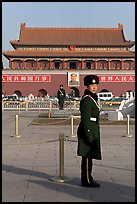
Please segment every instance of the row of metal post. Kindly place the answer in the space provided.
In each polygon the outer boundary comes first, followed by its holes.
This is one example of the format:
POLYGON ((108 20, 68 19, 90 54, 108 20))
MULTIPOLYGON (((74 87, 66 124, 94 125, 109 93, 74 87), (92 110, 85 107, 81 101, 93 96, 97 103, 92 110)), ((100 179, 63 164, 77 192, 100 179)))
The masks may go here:
MULTIPOLYGON (((19 118, 17 114, 15 117, 15 135, 16 137, 20 137, 19 132, 19 118)), ((71 115, 71 136, 74 137, 75 137, 74 134, 74 118, 80 118, 80 116, 75 116, 71 115)), ((131 137, 133 136, 130 134, 130 127, 129 129, 130 123, 130 115, 127 115, 127 134, 124 136, 131 137)))
MULTIPOLYGON (((64 135, 65 134, 61 133, 59 135, 59 176, 54 177, 50 178, 51 181, 60 182, 67 182, 72 180, 73 179, 64 175, 64 135)), ((19 132, 19 120, 18 115, 16 115, 15 120, 15 135, 16 137, 20 137, 19 132)), ((131 137, 133 136, 129 133, 129 122, 130 118, 128 114, 127 117, 127 135, 124 136, 131 137)), ((73 121, 74 117, 75 116, 71 115, 71 123, 72 137, 73 135, 73 121)), ((77 118, 79 118, 78 116, 77 118)))
MULTIPOLYGON (((122 136, 128 137, 132 137, 132 135, 130 133, 130 115, 127 115, 127 134, 122 136)), ((80 116, 75 116, 71 115, 71 136, 74 137, 75 137, 74 132, 74 118, 80 118, 80 116)))

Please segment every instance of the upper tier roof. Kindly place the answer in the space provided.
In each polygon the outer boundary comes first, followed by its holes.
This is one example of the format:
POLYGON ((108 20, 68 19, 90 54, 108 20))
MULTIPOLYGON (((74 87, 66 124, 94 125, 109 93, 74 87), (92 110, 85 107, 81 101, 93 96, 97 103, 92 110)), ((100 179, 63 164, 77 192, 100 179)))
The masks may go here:
POLYGON ((19 40, 11 40, 10 43, 11 43, 13 47, 15 47, 19 45, 47 45, 52 46, 56 45, 61 46, 68 46, 72 45, 77 46, 122 46, 131 47, 136 43, 133 41, 127 41, 125 38, 123 30, 123 25, 119 23, 117 28, 34 28, 26 27, 26 23, 22 23, 20 29, 20 31, 19 40))
POLYGON ((34 57, 38 58, 43 57, 49 58, 48 57, 52 58, 53 57, 69 57, 73 58, 78 57, 95 57, 93 58, 100 57, 102 58, 107 57, 133 57, 134 59, 135 55, 135 52, 131 51, 112 51, 114 52, 108 51, 94 51, 90 52, 82 51, 43 51, 37 50, 31 51, 23 50, 21 51, 17 50, 13 50, 15 51, 11 51, 3 52, 3 55, 9 59, 11 57, 34 57))

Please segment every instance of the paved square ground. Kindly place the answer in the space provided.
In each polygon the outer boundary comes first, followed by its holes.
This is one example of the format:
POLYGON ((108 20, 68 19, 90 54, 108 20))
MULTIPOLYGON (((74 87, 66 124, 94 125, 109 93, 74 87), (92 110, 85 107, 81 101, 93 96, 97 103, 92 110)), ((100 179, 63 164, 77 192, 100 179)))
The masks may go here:
MULTIPOLYGON (((124 125, 101 125, 101 136, 102 160, 94 160, 93 172, 93 176, 101 186, 100 188, 88 188, 80 186, 80 166, 81 158, 77 156, 77 137, 71 137, 71 127, 68 125, 44 125, 46 126, 30 125, 31 121, 36 117, 38 113, 37 111, 23 112, 7 111, 2 112, 2 172, 2 202, 67 202, 65 201, 74 202, 135 202, 135 125, 130 125, 130 132, 133 137, 122 137, 127 135, 127 127, 124 125), (65 183, 51 181, 51 178, 56 177, 58 178, 60 174, 59 151, 59 134, 64 133, 64 178, 73 179, 65 183), (17 138, 15 134, 15 115, 19 114, 19 134, 21 137, 17 138)), ((74 126, 74 133, 76 133, 77 126, 74 126)))

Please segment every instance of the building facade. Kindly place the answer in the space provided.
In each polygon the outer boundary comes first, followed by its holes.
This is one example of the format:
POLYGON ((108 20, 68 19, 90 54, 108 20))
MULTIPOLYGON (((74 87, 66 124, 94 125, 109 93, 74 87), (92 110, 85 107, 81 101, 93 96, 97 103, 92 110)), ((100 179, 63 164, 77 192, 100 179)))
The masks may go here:
POLYGON ((10 94, 17 93, 24 96, 30 95, 30 93, 37 96, 43 94, 48 94, 52 96, 55 96, 60 84, 63 84, 66 91, 69 95, 74 90, 76 96, 82 96, 84 91, 83 79, 86 74, 96 74, 100 77, 99 91, 106 89, 112 92, 115 96, 119 96, 129 90, 134 91, 135 89, 135 52, 129 50, 135 45, 135 41, 127 41, 125 38, 122 24, 118 24, 118 28, 32 28, 26 27, 26 23, 21 23, 20 29, 19 40, 12 40, 10 42, 14 49, 13 51, 6 51, 2 53, 9 61, 9 69, 3 69, 2 74, 2 88, 3 93, 10 94), (71 79, 71 74, 75 74, 77 83, 70 83, 71 79))

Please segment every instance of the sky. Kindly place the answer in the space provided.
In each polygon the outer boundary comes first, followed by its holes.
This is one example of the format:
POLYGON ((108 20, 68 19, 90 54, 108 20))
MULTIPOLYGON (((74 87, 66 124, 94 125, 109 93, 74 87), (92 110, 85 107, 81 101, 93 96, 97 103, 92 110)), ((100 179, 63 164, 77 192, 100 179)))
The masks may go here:
MULTIPOLYGON (((26 23, 26 27, 55 27, 88 28, 116 28, 120 22, 124 27, 124 33, 126 40, 135 41, 135 2, 2 2, 2 51, 14 50, 10 43, 10 40, 19 40, 20 27, 21 23, 26 23)), ((2 58, 4 68, 9 68, 9 62, 3 55, 2 58)), ((134 46, 131 50, 135 50, 134 46)))

